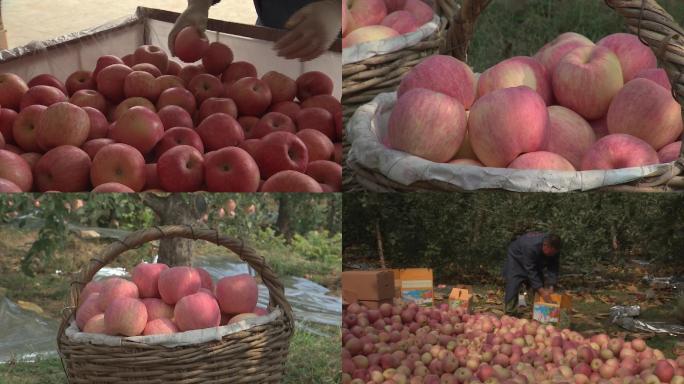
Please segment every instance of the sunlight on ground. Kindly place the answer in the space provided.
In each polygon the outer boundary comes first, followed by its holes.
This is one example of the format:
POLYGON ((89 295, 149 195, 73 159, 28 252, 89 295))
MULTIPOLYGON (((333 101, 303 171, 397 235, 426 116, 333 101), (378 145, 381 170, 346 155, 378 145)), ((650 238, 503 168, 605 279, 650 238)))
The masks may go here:
MULTIPOLYGON (((187 0, 91 0, 87 1, 77 0, 0 0, 2 8, 2 20, 7 31, 8 44, 10 48, 24 45, 33 40, 43 40, 97 26, 113 20, 133 14, 137 6, 143 6, 181 12, 187 4, 187 0)), ((213 7, 210 12, 211 18, 249 24, 253 24, 257 17, 252 0, 226 0, 213 7)))

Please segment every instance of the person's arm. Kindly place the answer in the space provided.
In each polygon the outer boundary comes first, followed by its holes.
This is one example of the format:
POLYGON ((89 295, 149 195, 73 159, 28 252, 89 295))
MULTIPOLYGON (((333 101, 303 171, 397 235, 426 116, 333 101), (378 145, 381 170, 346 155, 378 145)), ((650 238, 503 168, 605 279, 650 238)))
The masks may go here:
POLYGON ((290 30, 275 44, 274 48, 278 53, 278 55, 287 59, 298 59, 303 62, 314 59, 327 51, 337 38, 341 30, 341 11, 342 7, 341 0, 320 0, 303 7, 291 16, 285 24, 285 28, 290 30))
POLYGON ((184 12, 179 16, 168 36, 168 47, 172 55, 175 56, 174 48, 174 44, 176 36, 182 29, 188 26, 194 26, 203 33, 206 30, 208 17, 209 8, 221 0, 188 0, 188 5, 184 12))

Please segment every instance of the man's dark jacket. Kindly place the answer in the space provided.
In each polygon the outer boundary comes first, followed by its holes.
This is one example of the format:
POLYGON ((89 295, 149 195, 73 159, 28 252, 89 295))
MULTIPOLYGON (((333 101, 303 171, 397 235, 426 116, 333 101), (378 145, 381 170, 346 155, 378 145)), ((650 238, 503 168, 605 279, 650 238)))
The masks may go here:
POLYGON ((505 262, 503 273, 506 283, 505 301, 508 302, 519 294, 520 285, 526 281, 534 291, 545 286, 556 285, 558 280, 559 264, 560 252, 552 257, 548 257, 543 254, 542 247, 543 241, 545 234, 536 232, 522 235, 514 240, 508 247, 506 264, 505 262))
MULTIPOLYGON (((317 0, 254 0, 255 7, 258 15, 258 24, 272 28, 283 29, 286 22, 293 14, 303 7, 317 0)), ((213 0, 213 4, 217 3, 222 0, 213 0)), ((229 1, 237 1, 235 0, 226 0, 229 1)))

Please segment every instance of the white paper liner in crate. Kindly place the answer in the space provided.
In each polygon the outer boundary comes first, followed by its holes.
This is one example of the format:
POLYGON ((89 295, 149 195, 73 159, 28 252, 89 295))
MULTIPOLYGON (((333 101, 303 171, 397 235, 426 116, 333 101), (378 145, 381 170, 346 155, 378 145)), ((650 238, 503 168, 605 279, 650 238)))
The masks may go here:
POLYGON ((349 47, 344 47, 342 55, 342 65, 351 64, 379 55, 395 52, 416 44, 437 31, 442 21, 438 15, 435 15, 431 21, 423 25, 416 31, 391 38, 381 40, 362 43, 349 47))
POLYGON ((667 173, 675 165, 671 163, 612 170, 576 171, 516 170, 510 169, 447 164, 437 163, 399 151, 389 149, 381 143, 379 138, 384 137, 389 115, 396 102, 396 92, 379 94, 370 102, 359 107, 348 123, 346 132, 352 145, 349 155, 349 161, 358 163, 367 169, 381 173, 389 179, 406 186, 421 181, 437 180, 452 185, 456 188, 469 191, 481 189, 501 189, 520 192, 558 192, 583 191, 628 183, 647 177, 667 173))
POLYGON ((123 337, 100 334, 85 333, 80 331, 73 320, 70 325, 65 331, 65 335, 72 341, 82 343, 90 343, 95 345, 120 346, 123 340, 149 345, 157 345, 169 348, 201 344, 212 341, 220 341, 224 336, 243 331, 255 326, 269 323, 276 320, 282 315, 282 310, 276 307, 273 311, 266 315, 245 319, 233 324, 211 328, 161 335, 123 337))

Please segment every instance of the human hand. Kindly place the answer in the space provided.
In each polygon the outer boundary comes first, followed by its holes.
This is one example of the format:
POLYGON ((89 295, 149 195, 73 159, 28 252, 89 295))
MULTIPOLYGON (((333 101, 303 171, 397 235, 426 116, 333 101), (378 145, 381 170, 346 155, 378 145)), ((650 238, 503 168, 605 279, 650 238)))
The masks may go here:
POLYGON ((542 288, 541 287, 538 291, 538 293, 542 298, 544 302, 551 303, 552 301, 549 290, 542 288))
POLYGON ((174 44, 176 36, 182 29, 188 26, 193 26, 199 30, 202 34, 206 30, 209 10, 213 0, 188 0, 188 6, 182 14, 178 18, 168 36, 168 47, 172 56, 175 56, 174 48, 174 44))
POLYGON ((298 59, 302 61, 308 61, 316 58, 328 50, 339 34, 341 26, 341 2, 337 0, 323 0, 315 2, 303 7, 289 18, 285 25, 289 31, 275 44, 274 49, 278 52, 278 56, 288 59, 298 59))

